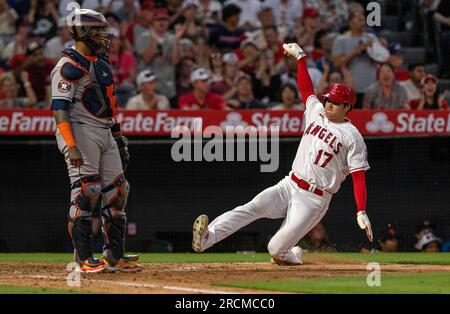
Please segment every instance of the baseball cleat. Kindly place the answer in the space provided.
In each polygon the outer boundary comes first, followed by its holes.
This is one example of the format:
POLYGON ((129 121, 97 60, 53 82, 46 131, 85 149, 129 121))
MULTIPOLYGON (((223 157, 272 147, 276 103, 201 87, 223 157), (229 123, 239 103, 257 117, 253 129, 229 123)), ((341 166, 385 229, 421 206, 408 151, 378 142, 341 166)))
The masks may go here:
POLYGON ((105 266, 103 262, 98 259, 94 258, 89 258, 80 263, 80 268, 81 272, 86 273, 99 273, 105 271, 105 266))
POLYGON ((124 261, 127 263, 131 262, 135 262, 139 260, 139 256, 138 255, 134 255, 134 254, 132 255, 125 255, 124 257, 124 261))
POLYGON ((202 252, 202 241, 205 237, 207 232, 208 232, 208 227, 209 219, 207 215, 200 215, 195 221, 193 225, 193 232, 192 249, 196 252, 202 252))
POLYGON ((280 259, 274 259, 272 256, 271 260, 272 265, 273 264, 277 264, 283 266, 293 266, 300 265, 302 264, 302 260, 303 250, 298 246, 296 246, 291 249, 291 250, 296 256, 297 257, 297 261, 296 262, 292 262, 284 261, 280 259))
POLYGON ((110 273, 117 272, 132 273, 139 272, 142 270, 140 266, 131 262, 129 262, 125 261, 125 258, 121 258, 114 266, 108 263, 108 261, 104 258, 103 257, 103 262, 105 265, 105 270, 108 272, 112 272, 110 273))

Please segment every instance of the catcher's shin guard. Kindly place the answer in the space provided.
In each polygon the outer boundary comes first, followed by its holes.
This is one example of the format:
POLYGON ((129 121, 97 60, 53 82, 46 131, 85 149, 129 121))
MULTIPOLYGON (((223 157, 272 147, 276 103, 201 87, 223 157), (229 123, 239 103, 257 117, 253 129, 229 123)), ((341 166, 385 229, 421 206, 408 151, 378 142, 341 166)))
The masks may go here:
POLYGON ((74 182, 71 187, 72 189, 72 200, 70 207, 68 218, 69 221, 68 226, 69 233, 73 242, 74 248, 76 253, 75 256, 76 261, 81 264, 85 260, 93 256, 93 252, 91 243, 92 235, 92 228, 91 219, 92 211, 95 207, 98 201, 101 191, 101 187, 100 176, 96 175, 92 175, 90 176, 86 176, 74 182))
POLYGON ((103 191, 104 198, 108 199, 108 204, 103 209, 103 231, 105 238, 104 257, 110 265, 115 265, 120 259, 124 257, 124 247, 127 221, 127 217, 124 211, 127 202, 130 186, 123 174, 110 185, 104 188, 103 191))

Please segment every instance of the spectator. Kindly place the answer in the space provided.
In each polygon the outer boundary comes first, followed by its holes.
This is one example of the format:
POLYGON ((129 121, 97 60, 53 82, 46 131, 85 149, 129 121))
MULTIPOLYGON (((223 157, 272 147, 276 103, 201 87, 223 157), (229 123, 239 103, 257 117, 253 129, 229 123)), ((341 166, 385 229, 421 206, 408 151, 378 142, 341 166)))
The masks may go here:
POLYGON ((292 34, 293 30, 300 25, 300 21, 303 15, 303 1, 299 0, 266 0, 265 3, 272 8, 272 10, 275 20, 276 25, 281 35, 285 37, 292 34))
POLYGON ((227 102, 228 106, 232 109, 265 109, 266 107, 259 100, 254 97, 252 85, 252 79, 249 75, 245 74, 241 74, 237 79, 237 89, 236 96, 227 102))
POLYGON ((221 21, 222 3, 216 0, 198 0, 198 5, 199 7, 197 11, 197 19, 203 21, 208 28, 210 28, 214 26, 220 24, 221 21))
POLYGON ((197 16, 198 4, 197 0, 185 0, 180 8, 178 13, 179 17, 173 22, 175 25, 175 29, 179 28, 183 30, 183 36, 192 40, 197 37, 205 34, 205 30, 203 29, 203 25, 201 20, 197 20, 197 16))
POLYGON ((13 40, 14 36, 16 32, 16 22, 18 18, 18 14, 14 9, 10 7, 7 0, 0 0, 0 38, 3 42, 6 45, 13 40))
POLYGON ((138 44, 137 39, 140 38, 143 33, 149 31, 151 28, 154 15, 154 1, 148 0, 142 3, 139 12, 138 10, 137 20, 130 23, 126 31, 126 36, 129 42, 133 47, 133 51, 137 52, 138 44))
POLYGON ((248 38, 243 40, 241 44, 239 49, 236 54, 240 60, 239 64, 239 68, 246 73, 250 75, 253 74, 258 66, 258 62, 261 60, 262 52, 258 47, 252 38, 248 38))
POLYGON ((300 110, 304 112, 305 108, 304 104, 300 100, 296 86, 295 86, 288 83, 282 85, 280 91, 280 95, 281 103, 277 105, 270 108, 272 110, 278 111, 279 110, 300 110))
POLYGON ((50 81, 50 74, 55 65, 54 61, 44 56, 42 44, 32 40, 28 45, 26 55, 15 55, 10 62, 10 67, 16 74, 26 71, 29 73, 29 78, 37 98, 37 102, 36 106, 41 107, 47 107, 47 92, 50 81))
MULTIPOLYGON (((323 75, 318 85, 317 91, 317 95, 321 96, 325 93, 332 84, 343 83, 344 81, 341 73, 336 71, 332 72, 330 69, 330 66, 328 62, 324 61, 322 63, 323 71, 323 75)), ((349 85, 351 84, 346 83, 349 85)))
POLYGON ((345 0, 318 0, 318 10, 320 13, 320 23, 327 29, 335 31, 339 31, 340 28, 347 23, 348 17, 348 6, 345 0))
POLYGON ((233 4, 239 7, 241 11, 239 22, 239 27, 240 27, 246 30, 252 30, 261 26, 258 19, 258 14, 260 10, 261 6, 261 1, 257 0, 226 0, 225 5, 233 4))
POLYGON ((150 68, 139 73, 136 80, 137 85, 140 93, 134 97, 130 98, 126 106, 126 110, 164 110, 169 109, 169 102, 166 96, 162 95, 156 94, 155 90, 156 82, 158 77, 150 68))
POLYGON ((435 233, 435 225, 429 221, 428 220, 424 220, 417 225, 416 224, 415 235, 416 240, 420 240, 424 234, 428 232, 433 233, 435 233))
POLYGON ((18 29, 17 33, 14 37, 13 41, 10 42, 4 49, 2 55, 2 59, 9 60, 15 55, 24 54, 26 53, 27 45, 27 39, 30 28, 27 24, 23 24, 18 27, 18 29))
POLYGON ((443 241, 433 233, 429 231, 428 232, 424 232, 418 240, 415 245, 415 248, 420 252, 440 252, 440 243, 443 241))
POLYGON ((32 107, 37 103, 37 99, 31 84, 29 80, 29 73, 23 70, 20 74, 20 79, 24 87, 25 91, 26 97, 18 97, 18 86, 14 77, 13 73, 5 73, 0 76, 0 109, 7 109, 28 108, 32 107))
POLYGON ((376 81, 376 65, 372 59, 370 59, 366 52, 366 49, 371 46, 372 42, 377 40, 376 36, 370 33, 364 32, 365 25, 365 16, 360 13, 350 13, 349 20, 350 34, 338 36, 335 41, 333 49, 333 62, 335 67, 340 68, 343 72, 347 67, 352 77, 357 98, 355 108, 361 108, 363 98, 366 87, 372 84, 376 81))
POLYGON ((239 59, 235 53, 227 53, 223 55, 222 61, 224 69, 223 72, 223 80, 218 82, 213 82, 210 87, 210 91, 217 94, 220 94, 225 101, 231 98, 236 94, 237 88, 237 84, 236 79, 239 73, 239 59))
POLYGON ((198 37, 194 39, 194 43, 195 47, 194 46, 195 51, 195 55, 194 56, 195 60, 195 64, 199 67, 209 67, 209 58, 210 50, 207 44, 206 39, 205 37, 199 36, 198 37))
MULTIPOLYGON (((192 92, 192 85, 190 80, 190 76, 194 67, 195 61, 193 58, 187 57, 183 57, 177 66, 177 77, 176 86, 177 94, 176 92, 177 97, 192 92)), ((175 96, 173 103, 177 102, 175 96)))
POLYGON ((281 85, 281 81, 280 76, 277 72, 273 53, 269 50, 265 50, 264 52, 260 53, 259 57, 255 63, 256 67, 255 72, 251 74, 253 86, 253 90, 255 97, 261 100, 267 106, 270 102, 279 101, 278 95, 281 85))
POLYGON ((302 47, 304 47, 304 51, 310 56, 314 49, 314 41, 316 32, 319 30, 319 13, 317 9, 313 8, 305 8, 303 15, 303 19, 297 36, 297 40, 302 47))
POLYGON ((189 39, 187 38, 183 38, 179 40, 180 54, 180 59, 184 57, 186 57, 195 58, 196 52, 195 46, 193 42, 189 39))
MULTIPOLYGON (((251 38, 259 49, 265 49, 268 44, 264 32, 265 28, 273 26, 278 33, 278 29, 275 25, 275 22, 273 16, 271 7, 266 4, 267 3, 262 3, 260 7, 260 11, 258 13, 258 19, 261 26, 258 28, 251 31, 247 31, 245 34, 246 38, 251 38)), ((278 41, 280 41, 280 35, 278 34, 278 41)))
POLYGON ((409 65, 409 80, 399 83, 406 89, 408 104, 409 102, 410 106, 413 101, 418 101, 422 98, 421 89, 421 83, 422 79, 426 76, 425 67, 423 63, 419 63, 409 65))
POLYGON ((212 109, 225 109, 226 103, 220 95, 209 92, 209 83, 210 75, 208 70, 203 68, 196 68, 191 74, 191 82, 193 86, 193 92, 180 96, 178 102, 178 108, 185 110, 212 109))
POLYGON ((64 49, 69 47, 73 45, 74 43, 72 39, 69 31, 67 27, 66 17, 61 17, 58 21, 58 31, 57 35, 52 38, 45 43, 44 52, 45 57, 51 59, 56 63, 61 57, 61 53, 64 49))
POLYGON ((172 34, 167 31, 169 20, 168 12, 166 8, 159 8, 154 10, 154 15, 153 28, 141 34, 136 43, 137 51, 141 61, 140 68, 151 67, 158 76, 158 80, 156 90, 169 98, 175 97, 175 65, 178 64, 180 57, 179 41, 182 34, 180 33, 172 34))
POLYGON ((57 23, 60 17, 58 11, 55 6, 54 2, 51 0, 31 0, 30 9, 28 17, 28 20, 31 25, 36 33, 42 35, 47 40, 51 38, 56 35, 57 31, 57 23))
POLYGON ((378 70, 378 80, 370 85, 367 89, 364 95, 363 106, 364 109, 409 109, 406 92, 404 88, 395 79, 395 75, 394 68, 388 63, 383 63, 378 70))
POLYGON ((305 252, 335 252, 336 250, 335 245, 330 243, 327 232, 325 228, 322 223, 319 223, 309 231, 306 238, 299 243, 299 244, 305 252))
POLYGON ((434 20, 439 23, 441 28, 441 32, 439 35, 440 48, 442 53, 442 57, 443 65, 442 63, 443 70, 440 77, 446 78, 450 78, 450 62, 449 58, 450 54, 450 1, 441 1, 436 11, 433 16, 434 20))
POLYGON ((209 59, 209 63, 211 75, 211 81, 212 83, 217 82, 219 82, 223 80, 223 68, 222 55, 220 52, 216 51, 212 51, 210 54, 209 59))
POLYGON ((115 13, 121 21, 124 21, 129 23, 134 21, 137 19, 139 12, 140 7, 139 6, 139 2, 135 0, 123 0, 123 6, 119 8, 114 10, 115 13))
POLYGON ((326 29, 320 29, 315 33, 314 38, 313 49, 311 53, 311 58, 316 62, 325 56, 325 44, 327 37, 330 32, 326 29))
POLYGON ((295 58, 286 55, 284 58, 284 63, 285 67, 284 71, 281 75, 281 82, 283 85, 288 83, 293 86, 296 86, 297 91, 298 91, 297 82, 297 61, 295 58))
POLYGON ((264 48, 265 52, 269 54, 269 58, 273 57, 274 64, 277 70, 276 72, 279 73, 284 66, 283 64, 284 56, 284 51, 282 47, 282 43, 279 39, 279 35, 277 29, 274 25, 268 25, 263 28, 264 39, 267 44, 264 48))
POLYGON ((376 251, 383 252, 395 252, 397 251, 398 243, 398 237, 395 228, 391 225, 389 224, 383 231, 379 238, 377 240, 377 247, 376 251))
POLYGON ((233 4, 229 4, 223 8, 222 13, 223 24, 219 25, 215 28, 210 31, 208 42, 210 46, 217 49, 222 52, 231 51, 236 49, 240 47, 240 43, 245 30, 239 27, 239 20, 241 12, 241 9, 237 6, 233 4))
POLYGON ((390 56, 387 62, 391 64, 394 67, 395 71, 395 76, 396 80, 400 82, 407 81, 409 78, 409 73, 404 67, 404 53, 402 47, 399 43, 391 43, 388 47, 389 52, 390 56))
POLYGON ((447 90, 442 93, 439 91, 437 78, 433 75, 429 74, 422 79, 421 84, 421 98, 418 100, 413 100, 411 103, 411 108, 419 110, 428 109, 435 109, 448 110, 448 103, 445 99, 447 95, 448 91, 447 90))
POLYGON ((126 49, 124 39, 123 41, 117 32, 112 39, 111 43, 111 47, 108 55, 110 60, 115 83, 117 87, 116 90, 116 95, 119 105, 123 106, 126 105, 131 96, 136 93, 134 83, 136 79, 137 69, 137 61, 132 52, 126 49))
MULTIPOLYGON (((315 51, 313 51, 312 55, 313 61, 315 58, 317 68, 322 72, 324 72, 323 62, 327 62, 331 72, 336 72, 340 70, 334 66, 332 56, 332 50, 335 40, 339 34, 335 33, 330 33, 325 30, 328 33, 324 37, 320 37, 320 33, 325 31, 319 31, 316 35, 317 41, 318 39, 317 46, 315 43, 315 51)), ((347 70, 348 74, 350 72, 347 70)))

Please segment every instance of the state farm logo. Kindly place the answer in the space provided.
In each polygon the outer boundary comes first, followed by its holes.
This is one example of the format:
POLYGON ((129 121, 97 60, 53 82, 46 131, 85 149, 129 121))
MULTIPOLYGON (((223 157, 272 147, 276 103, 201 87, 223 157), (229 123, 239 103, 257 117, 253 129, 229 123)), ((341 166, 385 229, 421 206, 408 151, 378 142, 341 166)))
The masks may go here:
POLYGON ((242 117, 240 113, 236 112, 231 112, 226 116, 226 120, 221 123, 220 126, 223 129, 239 127, 244 127, 245 129, 248 125, 248 123, 242 120, 242 117))
POLYGON ((393 131, 395 126, 394 123, 389 120, 387 115, 383 112, 379 112, 374 114, 373 113, 372 120, 366 123, 366 129, 368 132, 375 133, 380 132, 389 133, 393 131))

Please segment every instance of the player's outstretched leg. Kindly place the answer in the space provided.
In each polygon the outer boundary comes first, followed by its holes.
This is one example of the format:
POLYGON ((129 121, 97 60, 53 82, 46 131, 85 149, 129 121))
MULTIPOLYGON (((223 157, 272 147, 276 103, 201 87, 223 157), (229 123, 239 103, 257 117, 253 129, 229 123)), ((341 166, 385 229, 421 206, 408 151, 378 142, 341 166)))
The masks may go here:
POLYGON ((295 189, 288 176, 277 184, 263 191, 246 204, 238 207, 219 216, 208 225, 208 217, 204 215, 199 216, 195 221, 193 227, 193 240, 192 244, 194 252, 202 252, 254 221, 261 218, 269 218, 274 219, 286 217, 286 211, 295 189))
POLYGON ((296 245, 324 216, 328 208, 331 197, 329 195, 321 197, 307 191, 300 189, 293 197, 287 212, 287 216, 281 227, 268 243, 268 250, 274 262, 280 265, 297 265, 302 264, 302 249, 296 245))

